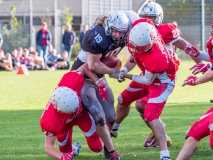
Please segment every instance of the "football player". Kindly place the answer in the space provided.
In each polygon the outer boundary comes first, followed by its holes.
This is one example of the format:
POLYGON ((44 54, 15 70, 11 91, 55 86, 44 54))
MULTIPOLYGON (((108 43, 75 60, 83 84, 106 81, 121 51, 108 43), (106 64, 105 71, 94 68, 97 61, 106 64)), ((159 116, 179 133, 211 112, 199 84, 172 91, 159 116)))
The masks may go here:
POLYGON ((94 152, 99 152, 102 150, 103 146, 102 142, 95 129, 95 125, 94 121, 88 111, 82 106, 81 102, 80 93, 84 84, 84 74, 91 78, 97 85, 99 89, 100 98, 104 100, 108 100, 107 92, 104 86, 95 74, 89 70, 87 64, 81 65, 81 67, 74 71, 71 71, 63 75, 62 79, 61 79, 48 102, 40 120, 40 125, 42 130, 45 135, 45 143, 44 148, 46 153, 50 156, 57 159, 62 160, 72 160, 74 155, 78 155, 81 145, 78 143, 72 147, 72 136, 73 126, 77 125, 81 130, 83 132, 88 144, 89 148, 94 152), (60 152, 54 148, 54 143, 57 138, 60 152))
MULTIPOLYGON (((186 135, 186 140, 176 160, 186 160, 191 159, 191 158, 195 152, 198 144, 200 140, 209 135, 210 135, 209 144, 210 142, 210 146, 213 150, 213 107, 211 107, 200 119, 193 124, 191 126, 187 132, 186 135)), ((198 77, 194 76, 190 76, 184 81, 183 86, 187 85, 194 86, 211 81, 213 80, 213 64, 212 66, 213 60, 212 56, 213 50, 213 30, 212 30, 211 35, 211 37, 208 42, 206 46, 210 55, 211 59, 211 64, 207 64, 210 66, 207 68, 199 69, 199 65, 198 67, 194 66, 192 68, 194 69, 193 73, 196 74, 200 72, 204 72, 203 76, 198 77)), ((213 22, 212 24, 212 29, 213 29, 213 22)))
POLYGON ((122 49, 126 44, 126 37, 128 34, 132 24, 136 19, 139 19, 139 17, 135 12, 131 11, 111 11, 105 16, 101 16, 97 19, 95 23, 87 32, 82 42, 81 49, 72 67, 75 70, 83 64, 88 62, 89 69, 95 72, 104 84, 107 90, 109 98, 109 103, 100 99, 97 95, 97 88, 94 82, 92 82, 87 76, 85 79, 85 83, 83 87, 81 95, 82 101, 85 106, 95 120, 96 128, 97 133, 101 138, 104 144, 104 150, 105 158, 115 160, 121 159, 119 155, 115 150, 111 138, 109 131, 115 121, 116 117, 114 107, 114 99, 112 91, 106 80, 104 74, 108 74, 112 77, 118 77, 120 71, 114 68, 109 68, 100 61, 109 55, 113 56, 117 56, 122 49))
MULTIPOLYGON (((203 63, 199 63, 202 61, 196 56, 200 56, 200 52, 193 46, 188 42, 180 36, 178 26, 172 23, 162 24, 163 16, 163 10, 161 6, 157 3, 150 1, 148 1, 142 8, 140 13, 140 17, 148 18, 153 21, 154 24, 162 38, 174 62, 177 71, 180 63, 176 53, 175 52, 173 45, 178 48, 185 51, 185 53, 189 54, 195 62, 201 64, 205 64, 203 63)), ((145 107, 149 98, 150 97, 144 97, 141 99, 137 100, 135 104, 135 105, 143 120, 145 107)), ((158 147, 154 134, 151 132, 144 142, 144 146, 147 147, 158 147)), ((117 129, 116 125, 120 123, 119 122, 118 120, 112 130, 112 134, 117 135, 117 129)), ((166 135, 167 137, 167 144, 168 146, 172 145, 172 141, 168 135, 166 135)), ((124 71, 127 72, 127 71, 124 67, 124 71)), ((162 122, 165 127, 166 125, 162 122)))
POLYGON ((160 148, 160 160, 170 160, 170 156, 169 152, 167 148, 165 130, 163 125, 159 119, 161 113, 168 97, 171 93, 174 88, 177 68, 176 69, 175 63, 169 53, 162 39, 158 33, 153 23, 150 19, 142 18, 134 22, 133 27, 129 33, 128 42, 128 49, 131 54, 131 58, 136 63, 132 63, 128 60, 125 65, 127 70, 131 70, 136 65, 140 68, 142 73, 139 75, 130 75, 126 73, 119 73, 119 79, 127 78, 132 80, 132 81, 123 92, 119 95, 117 109, 116 111, 117 115, 117 120, 122 122, 124 118, 128 115, 130 108, 130 104, 134 101, 143 97, 149 95, 147 104, 143 115, 145 121, 153 131, 160 148))

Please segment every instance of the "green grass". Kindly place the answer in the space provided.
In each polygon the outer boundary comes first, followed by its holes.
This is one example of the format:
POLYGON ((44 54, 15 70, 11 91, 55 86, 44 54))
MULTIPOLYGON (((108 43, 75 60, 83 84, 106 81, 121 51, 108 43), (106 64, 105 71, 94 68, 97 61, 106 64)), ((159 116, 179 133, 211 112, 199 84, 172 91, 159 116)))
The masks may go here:
MULTIPOLYGON (((16 72, 0 72, 0 148, 0 160, 50 160, 51 158, 46 155, 43 150, 44 140, 44 136, 40 129, 39 121, 44 108, 53 90, 65 71, 56 71, 52 72, 46 71, 31 71, 29 76, 16 75, 16 72)), ((178 78, 176 86, 165 107, 161 117, 167 126, 167 133, 172 138, 173 144, 169 149, 172 159, 175 159, 181 148, 184 142, 185 133, 190 125, 198 119, 206 110, 213 105, 208 102, 213 97, 212 93, 213 87, 212 82, 194 87, 187 86, 185 87, 181 87, 183 81, 190 73, 189 69, 194 63, 190 61, 181 61, 181 67, 178 73, 178 78)), ((126 160, 138 159, 139 160, 154 160, 159 158, 159 149, 143 148, 143 142, 150 130, 141 119, 132 104, 131 112, 128 117, 124 120, 120 128, 118 138, 112 140, 116 148, 121 155, 121 159, 126 160)), ((83 160, 103 160, 104 158, 103 152, 99 153, 93 153, 88 148, 84 136, 77 127, 74 127, 73 141, 79 141, 82 145, 81 155, 74 159, 83 160)), ((200 142, 196 153, 192 160, 208 160, 213 159, 213 153, 209 146, 207 137, 200 142)), ((115 80, 109 78, 109 82, 113 88, 115 99, 119 94, 127 85, 130 82, 127 80, 123 83, 119 83, 115 80)), ((133 73, 139 73, 139 69, 135 69, 133 73)))

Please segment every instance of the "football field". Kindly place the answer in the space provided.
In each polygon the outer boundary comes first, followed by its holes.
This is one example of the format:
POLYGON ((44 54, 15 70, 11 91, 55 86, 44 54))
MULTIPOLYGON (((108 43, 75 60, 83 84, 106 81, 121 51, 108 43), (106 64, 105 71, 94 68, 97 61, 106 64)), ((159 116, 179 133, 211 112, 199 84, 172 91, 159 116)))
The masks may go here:
MULTIPOLYGON (((62 76, 67 71, 31 71, 29 76, 18 75, 14 72, 1 72, 0 73, 0 156, 0 160, 49 160, 53 159, 46 155, 43 148, 44 142, 44 136, 39 125, 39 121, 44 108, 52 92, 62 76)), ((209 103, 210 99, 213 99, 213 83, 211 82, 193 87, 189 86, 181 87, 182 83, 191 72, 189 69, 194 63, 191 61, 181 61, 181 65, 178 73, 178 77, 175 89, 169 98, 162 114, 161 119, 165 122, 168 135, 171 137, 173 144, 169 149, 172 159, 174 160, 178 154, 184 142, 185 134, 190 125, 196 121, 205 111, 213 105, 213 104, 209 103)), ((128 117, 123 122, 120 128, 118 137, 112 140, 116 149, 121 155, 121 160, 159 160, 159 148, 143 148, 143 142, 150 132, 150 129, 145 125, 135 108, 133 103, 128 117)), ((80 130, 76 127, 74 127, 73 142, 77 141, 81 143, 82 147, 80 156, 73 158, 77 160, 104 160, 104 156, 103 151, 99 153, 94 153, 89 150, 84 137, 80 130)), ((196 154, 194 155, 193 160, 213 160, 213 152, 210 148, 208 141, 209 141, 209 136, 199 143, 196 154)), ((117 103, 117 98, 120 92, 126 87, 129 82, 129 79, 122 83, 118 83, 116 80, 108 78, 115 97, 115 108, 117 103)), ((132 73, 138 74, 140 69, 135 69, 132 73)))

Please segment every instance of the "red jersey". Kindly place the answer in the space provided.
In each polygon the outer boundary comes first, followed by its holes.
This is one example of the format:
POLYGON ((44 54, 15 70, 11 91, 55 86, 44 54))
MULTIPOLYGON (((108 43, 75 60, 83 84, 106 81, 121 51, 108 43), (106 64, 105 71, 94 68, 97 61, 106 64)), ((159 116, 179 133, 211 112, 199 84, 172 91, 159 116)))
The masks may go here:
MULTIPOLYGON (((46 135, 50 136, 54 136, 61 132, 75 122, 78 118, 78 117, 74 119, 73 118, 71 115, 60 112, 56 109, 54 107, 52 103, 48 102, 41 118, 40 123, 42 130, 45 134, 46 135)), ((81 73, 81 72, 76 71, 72 71, 65 74, 64 75, 58 84, 59 88, 61 86, 65 86, 70 88, 75 91, 76 91, 79 96, 82 88, 84 84, 84 79, 82 74, 81 73)))
POLYGON ((165 24, 160 24, 157 28, 158 31, 161 37, 166 45, 167 48, 171 56, 171 61, 172 59, 174 63, 176 68, 176 72, 179 68, 180 62, 178 58, 176 53, 175 52, 174 46, 172 44, 176 41, 177 41, 180 35, 179 28, 175 25, 172 23, 169 23, 165 24))
POLYGON ((207 43, 206 46, 210 59, 210 62, 213 63, 213 37, 211 37, 207 43))
MULTIPOLYGON (((145 70, 155 74, 158 74, 153 83, 157 82, 166 83, 170 82, 170 81, 175 79, 176 73, 176 68, 174 62, 173 62, 169 53, 166 47, 164 42, 159 34, 157 34, 156 41, 153 46, 151 50, 148 52, 141 54, 134 55, 135 61, 136 63, 142 71, 144 75, 145 70)), ((141 22, 146 22, 151 24, 154 26, 153 22, 150 20, 145 18, 141 18, 143 19, 136 20, 133 25, 133 26, 141 22)))

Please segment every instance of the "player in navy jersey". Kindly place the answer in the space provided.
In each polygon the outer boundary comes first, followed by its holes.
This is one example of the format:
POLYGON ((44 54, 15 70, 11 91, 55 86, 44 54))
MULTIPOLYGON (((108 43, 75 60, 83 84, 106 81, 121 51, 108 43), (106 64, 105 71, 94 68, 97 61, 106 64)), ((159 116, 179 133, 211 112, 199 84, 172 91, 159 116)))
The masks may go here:
POLYGON ((115 78, 119 76, 120 72, 118 69, 110 68, 99 61, 110 55, 116 56, 122 49, 126 44, 126 38, 133 22, 140 17, 135 12, 131 11, 121 12, 122 11, 110 11, 106 16, 102 16, 97 19, 95 23, 87 32, 82 42, 81 49, 72 67, 72 70, 75 70, 85 63, 88 63, 89 68, 94 71, 104 84, 108 92, 109 102, 101 100, 98 94, 98 90, 94 82, 93 82, 86 76, 84 86, 82 90, 81 97, 83 103, 90 113, 94 119, 96 124, 96 130, 98 134, 101 138, 104 144, 104 153, 106 159, 111 159, 115 160, 120 159, 119 155, 114 149, 109 131, 115 121, 116 117, 114 106, 114 99, 112 91, 106 80, 104 74, 109 74, 109 76, 115 78))

